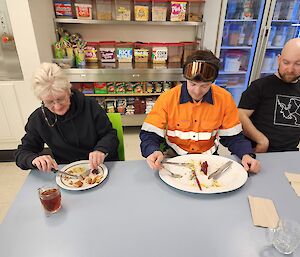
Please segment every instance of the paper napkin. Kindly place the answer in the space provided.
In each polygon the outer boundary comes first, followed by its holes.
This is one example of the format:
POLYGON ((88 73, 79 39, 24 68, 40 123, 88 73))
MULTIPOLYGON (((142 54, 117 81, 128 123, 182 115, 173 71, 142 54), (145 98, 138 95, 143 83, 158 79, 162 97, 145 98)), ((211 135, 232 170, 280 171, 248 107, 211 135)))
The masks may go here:
POLYGON ((256 226, 267 227, 274 228, 276 227, 279 220, 279 216, 278 215, 275 207, 273 201, 269 199, 250 196, 248 196, 251 211, 253 223, 256 226))
POLYGON ((297 196, 300 196, 300 174, 294 173, 285 172, 285 174, 287 178, 295 192, 296 192, 297 196))

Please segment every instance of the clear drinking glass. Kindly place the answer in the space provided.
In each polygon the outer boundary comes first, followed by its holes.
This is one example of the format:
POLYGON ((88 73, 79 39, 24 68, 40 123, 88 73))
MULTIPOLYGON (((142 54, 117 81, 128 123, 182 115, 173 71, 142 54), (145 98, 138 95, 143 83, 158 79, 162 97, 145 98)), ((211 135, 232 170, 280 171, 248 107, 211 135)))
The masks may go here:
POLYGON ((45 212, 46 216, 50 216, 52 214, 58 212, 61 207, 61 193, 59 187, 56 185, 46 185, 38 189, 38 192, 40 200, 45 212))
POLYGON ((300 224, 294 221, 290 220, 282 219, 281 221, 280 219, 276 228, 268 228, 266 231, 266 237, 267 241, 271 244, 281 253, 285 254, 289 254, 293 253, 300 243, 300 224))

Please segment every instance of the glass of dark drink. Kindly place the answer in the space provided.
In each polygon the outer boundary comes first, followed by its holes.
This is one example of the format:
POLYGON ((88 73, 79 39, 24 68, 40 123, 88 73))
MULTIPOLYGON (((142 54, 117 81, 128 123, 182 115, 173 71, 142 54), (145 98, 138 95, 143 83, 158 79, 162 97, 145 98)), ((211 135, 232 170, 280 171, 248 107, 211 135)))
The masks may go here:
POLYGON ((61 193, 59 187, 56 185, 47 185, 38 189, 39 197, 46 214, 48 216, 53 213, 56 213, 61 207, 61 193))

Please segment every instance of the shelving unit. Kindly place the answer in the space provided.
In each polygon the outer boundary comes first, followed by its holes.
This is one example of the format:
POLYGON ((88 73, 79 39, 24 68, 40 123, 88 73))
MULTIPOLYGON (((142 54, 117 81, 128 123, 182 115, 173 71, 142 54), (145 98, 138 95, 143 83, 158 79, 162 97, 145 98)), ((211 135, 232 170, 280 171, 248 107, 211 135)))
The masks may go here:
MULTIPOLYGON (((196 40, 200 42, 200 47, 202 46, 205 26, 204 22, 185 21, 179 22, 163 21, 159 22, 153 21, 123 21, 113 20, 109 21, 97 20, 85 20, 75 19, 55 18, 54 23, 55 27, 62 27, 73 32, 79 32, 86 41, 114 40, 123 41, 129 40, 136 41, 153 42, 158 41, 167 42, 170 40, 174 42, 185 41, 192 41, 196 40), (99 33, 100 36, 93 38, 92 37, 98 29, 104 31, 111 33, 110 36, 105 33, 99 33), (139 33, 139 37, 132 35, 130 39, 128 34, 133 34, 142 29, 144 33, 139 33), (153 35, 153 40, 147 40, 146 36, 153 35), (163 29, 162 38, 156 34, 163 29), (107 36, 106 38, 101 37, 101 35, 107 36)), ((114 64, 98 64, 92 68, 87 67, 83 69, 77 68, 66 69, 64 70, 71 82, 136 82, 159 81, 184 81, 182 70, 181 63, 154 64, 150 63, 119 63, 114 64)), ((147 114, 135 114, 133 115, 122 115, 122 120, 123 126, 141 126, 147 114)), ((159 93, 125 94, 86 94, 86 96, 93 97, 110 97, 114 98, 127 97, 148 97, 159 96, 159 93)))

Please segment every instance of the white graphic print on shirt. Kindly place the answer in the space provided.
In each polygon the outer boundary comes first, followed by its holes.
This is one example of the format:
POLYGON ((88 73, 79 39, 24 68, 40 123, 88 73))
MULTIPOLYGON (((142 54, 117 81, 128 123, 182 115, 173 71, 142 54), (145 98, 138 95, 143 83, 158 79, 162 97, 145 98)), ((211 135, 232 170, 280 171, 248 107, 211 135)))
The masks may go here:
POLYGON ((291 127, 300 127, 300 97, 281 95, 276 95, 276 99, 274 117, 274 125, 288 126, 291 127))

